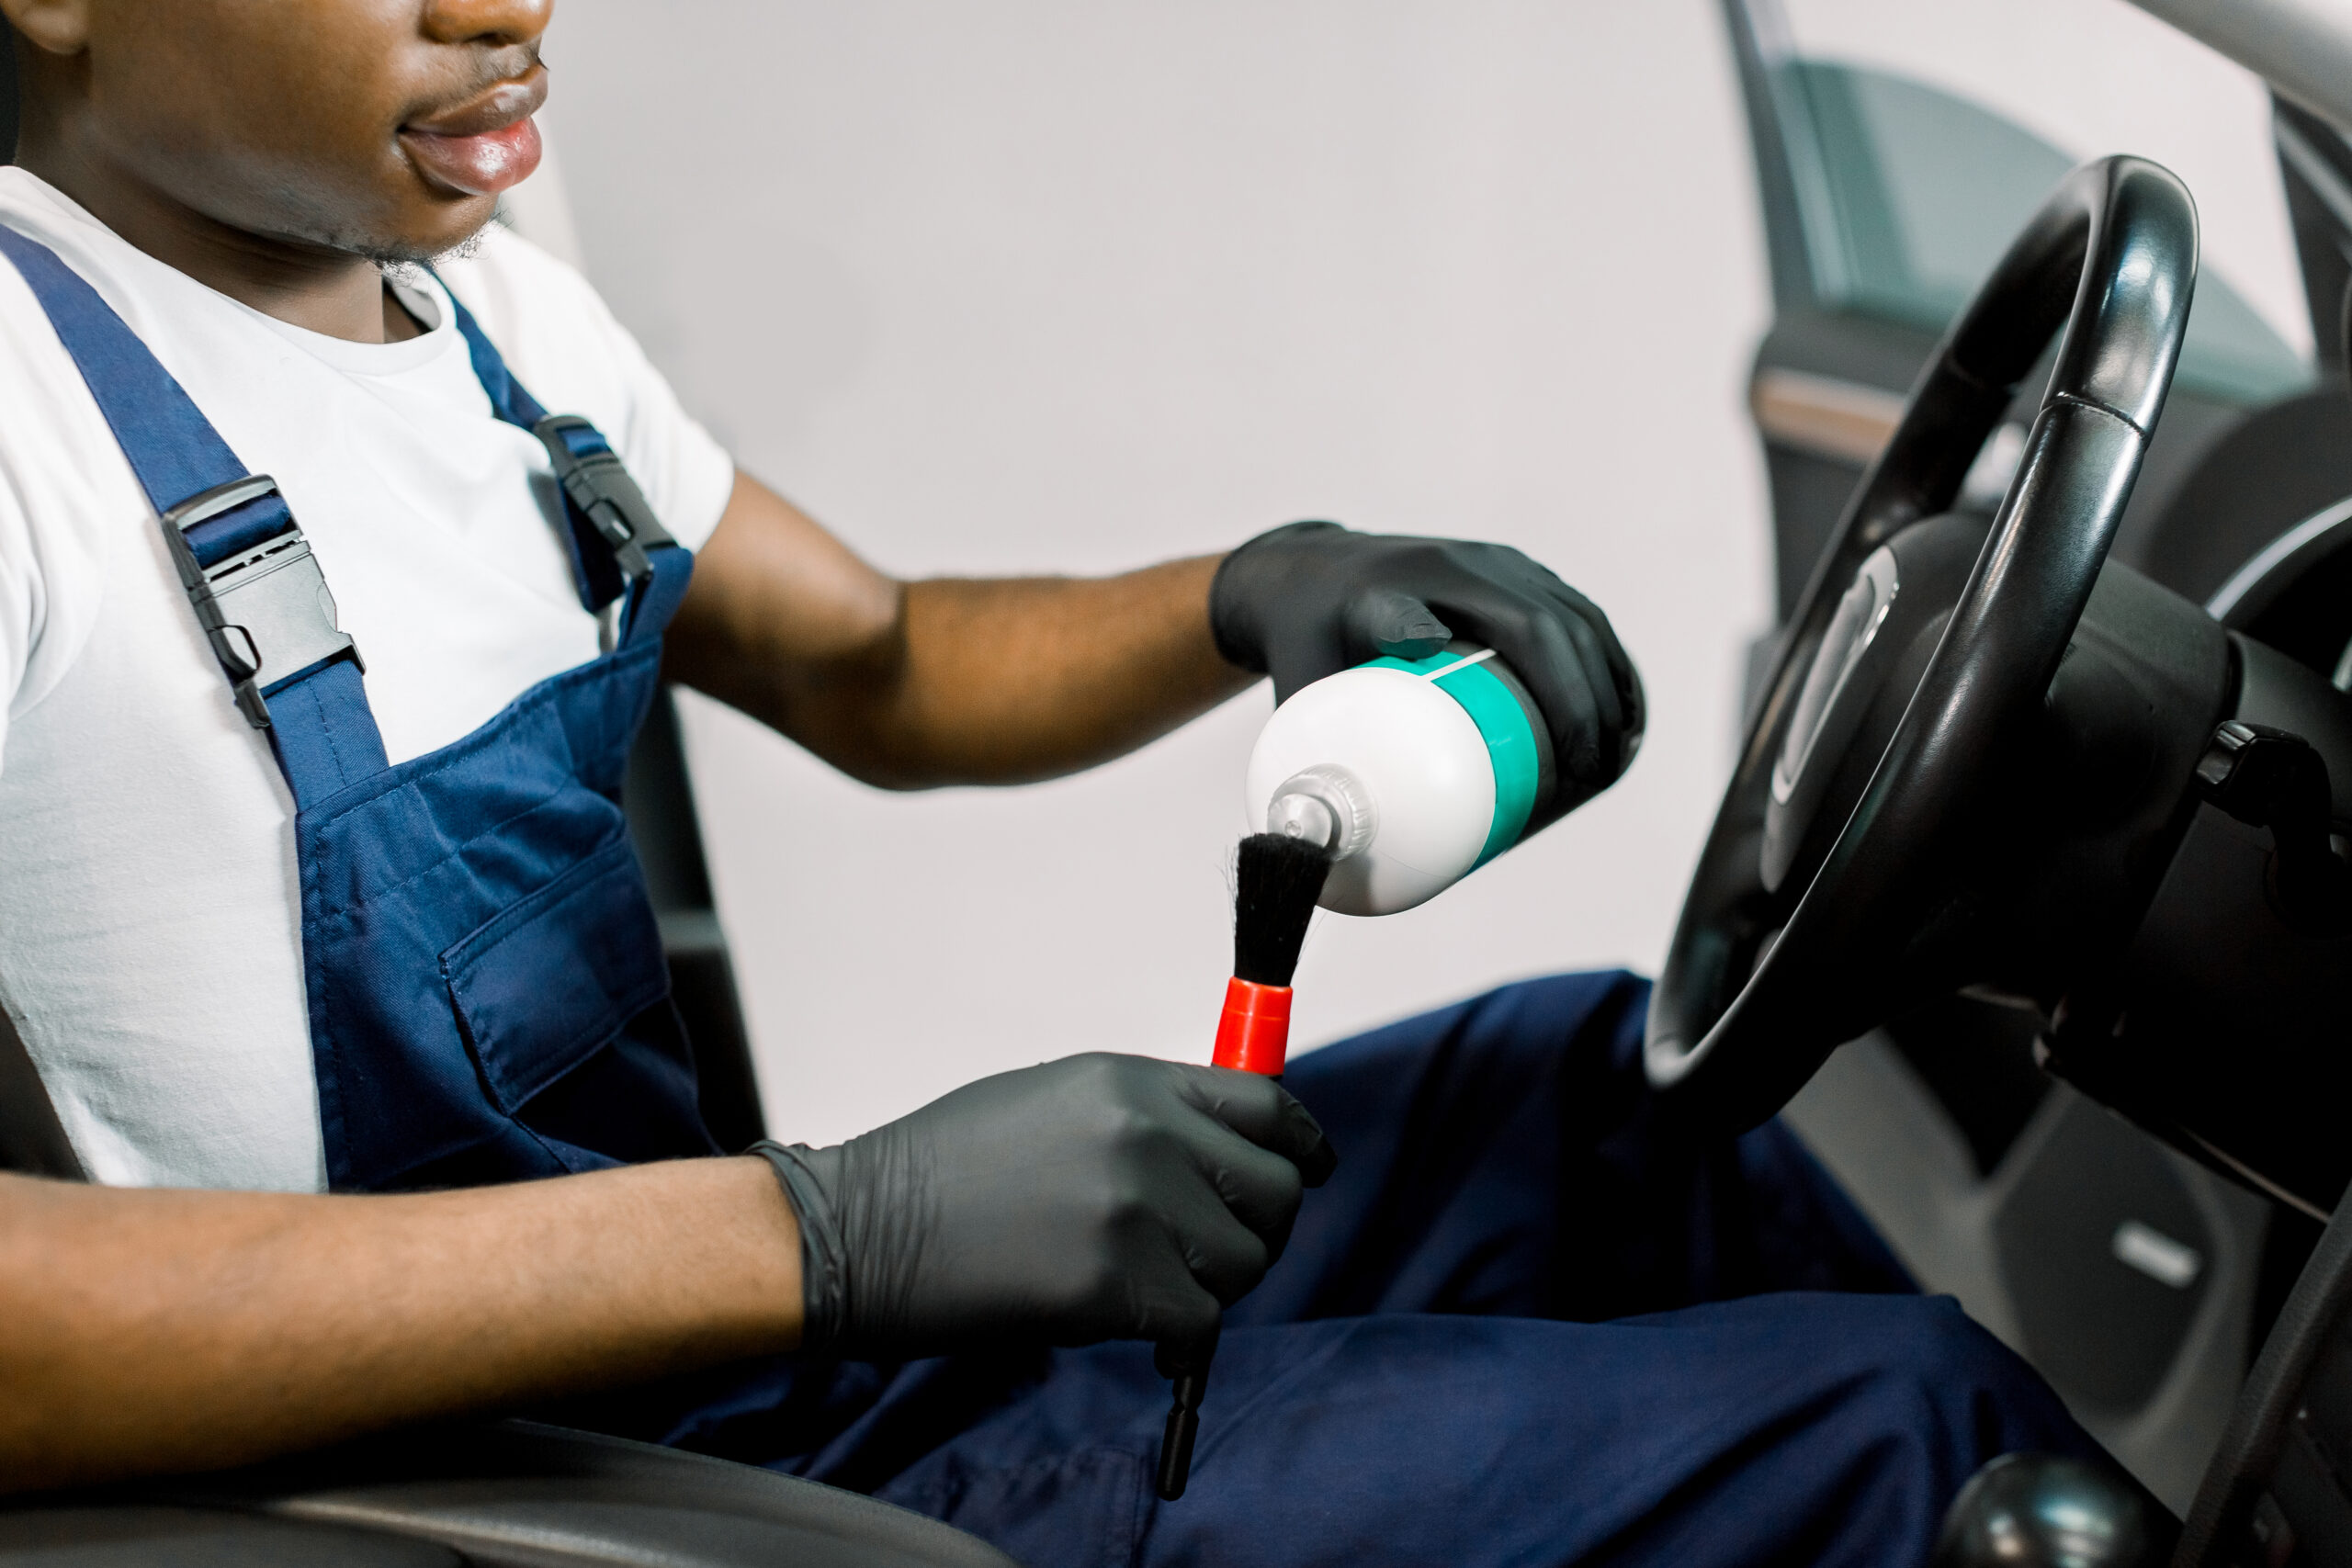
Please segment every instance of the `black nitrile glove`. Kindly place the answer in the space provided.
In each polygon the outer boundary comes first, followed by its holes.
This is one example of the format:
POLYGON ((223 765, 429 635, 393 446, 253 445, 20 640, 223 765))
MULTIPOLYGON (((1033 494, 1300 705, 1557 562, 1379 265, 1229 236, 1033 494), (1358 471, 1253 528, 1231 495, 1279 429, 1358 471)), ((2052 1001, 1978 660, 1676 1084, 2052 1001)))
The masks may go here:
POLYGON ((1377 657, 1426 658, 1458 636, 1494 649, 1523 683, 1545 719, 1555 751, 1560 783, 1545 821, 1606 788, 1622 774, 1638 749, 1645 720, 1641 680, 1604 615, 1591 603, 1518 549, 1493 544, 1356 533, 1329 522, 1301 522, 1276 528, 1240 546, 1218 567, 1210 593, 1211 626, 1222 656, 1244 669, 1272 674, 1277 703, 1315 681, 1377 657))
POLYGON ((1223 1308, 1253 1288, 1283 1248, 1306 1186, 1322 1184, 1334 1167, 1334 1154, 1313 1118, 1275 1082, 1248 1073, 1097 1053, 984 1078, 849 1143, 821 1149, 762 1144, 797 1213, 802 1237, 807 1354, 871 1359, 914 1358, 992 1340, 1079 1346, 1119 1337, 1193 1342, 1216 1331, 1223 1308))

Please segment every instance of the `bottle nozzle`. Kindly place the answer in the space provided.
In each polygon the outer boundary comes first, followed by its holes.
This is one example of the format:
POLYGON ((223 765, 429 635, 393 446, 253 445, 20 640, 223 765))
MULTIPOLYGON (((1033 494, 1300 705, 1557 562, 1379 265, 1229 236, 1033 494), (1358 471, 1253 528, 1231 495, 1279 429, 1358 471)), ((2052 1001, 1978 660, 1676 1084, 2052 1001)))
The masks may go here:
POLYGON ((1276 789, 1267 810, 1265 831, 1318 844, 1337 862, 1348 859, 1369 846, 1375 833, 1375 817, 1369 792, 1351 772, 1334 764, 1318 764, 1297 773, 1276 789))
POLYGON ((1286 837, 1306 840, 1329 852, 1339 836, 1339 821, 1328 804, 1317 796, 1305 794, 1291 794, 1279 796, 1269 807, 1267 831, 1286 837))

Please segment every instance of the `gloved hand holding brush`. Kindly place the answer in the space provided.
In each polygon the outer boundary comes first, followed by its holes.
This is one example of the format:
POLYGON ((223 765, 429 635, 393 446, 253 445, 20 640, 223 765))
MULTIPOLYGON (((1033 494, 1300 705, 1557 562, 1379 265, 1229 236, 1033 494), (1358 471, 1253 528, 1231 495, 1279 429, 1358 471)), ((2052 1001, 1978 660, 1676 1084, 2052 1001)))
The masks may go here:
POLYGON ((1304 1189, 1328 1179, 1334 1156, 1315 1120, 1276 1083, 1246 1075, 1129 1055, 1086 1055, 978 1080, 877 1130, 834 1147, 755 1145, 775 1167, 800 1221, 806 1307, 804 1351, 861 1359, 910 1358, 1007 1340, 1076 1346, 1121 1337, 1190 1342, 1214 1333, 1223 1307, 1252 1289, 1284 1247, 1304 1189))
MULTIPOLYGON (((1214 1065, 1272 1081, 1285 1068, 1293 976, 1330 863, 1320 845, 1279 834, 1259 834, 1242 840, 1236 858, 1235 964, 1216 1040, 1214 1065)), ((1163 1339, 1155 1351, 1156 1368, 1173 1383, 1171 1408, 1165 1425, 1155 1484, 1161 1499, 1175 1502, 1186 1490, 1200 1413, 1217 1342, 1217 1324, 1204 1334, 1163 1339)))

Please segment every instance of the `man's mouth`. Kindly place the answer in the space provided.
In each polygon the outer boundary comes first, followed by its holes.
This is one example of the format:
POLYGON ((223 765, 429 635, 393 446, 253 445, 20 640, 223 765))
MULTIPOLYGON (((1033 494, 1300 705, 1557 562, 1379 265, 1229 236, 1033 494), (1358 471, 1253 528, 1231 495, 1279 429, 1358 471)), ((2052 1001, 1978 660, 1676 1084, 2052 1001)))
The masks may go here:
POLYGON ((499 83, 464 102, 404 124, 398 134, 413 161, 428 180, 463 196, 495 195, 521 182, 536 169, 541 158, 541 136, 530 117, 544 104, 548 90, 546 68, 535 64, 522 77, 499 83))

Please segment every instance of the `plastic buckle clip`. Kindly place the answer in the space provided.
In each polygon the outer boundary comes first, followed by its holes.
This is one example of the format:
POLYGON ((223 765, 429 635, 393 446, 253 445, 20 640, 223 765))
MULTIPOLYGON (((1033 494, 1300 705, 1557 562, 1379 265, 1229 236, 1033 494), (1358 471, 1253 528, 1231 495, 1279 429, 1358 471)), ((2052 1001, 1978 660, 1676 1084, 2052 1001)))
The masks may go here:
POLYGON ((323 661, 345 655, 365 669, 353 639, 340 629, 334 600, 309 545, 288 511, 283 529, 230 553, 209 568, 200 564, 187 538, 188 529, 279 491, 273 478, 254 474, 206 491, 162 513, 167 545, 202 629, 234 693, 235 705, 255 729, 271 728, 262 683, 275 685, 323 661))
POLYGON ((625 466, 593 423, 577 415, 548 415, 532 428, 548 451, 556 475, 569 502, 611 547, 625 584, 632 587, 652 571, 648 550, 674 544, 625 466))

